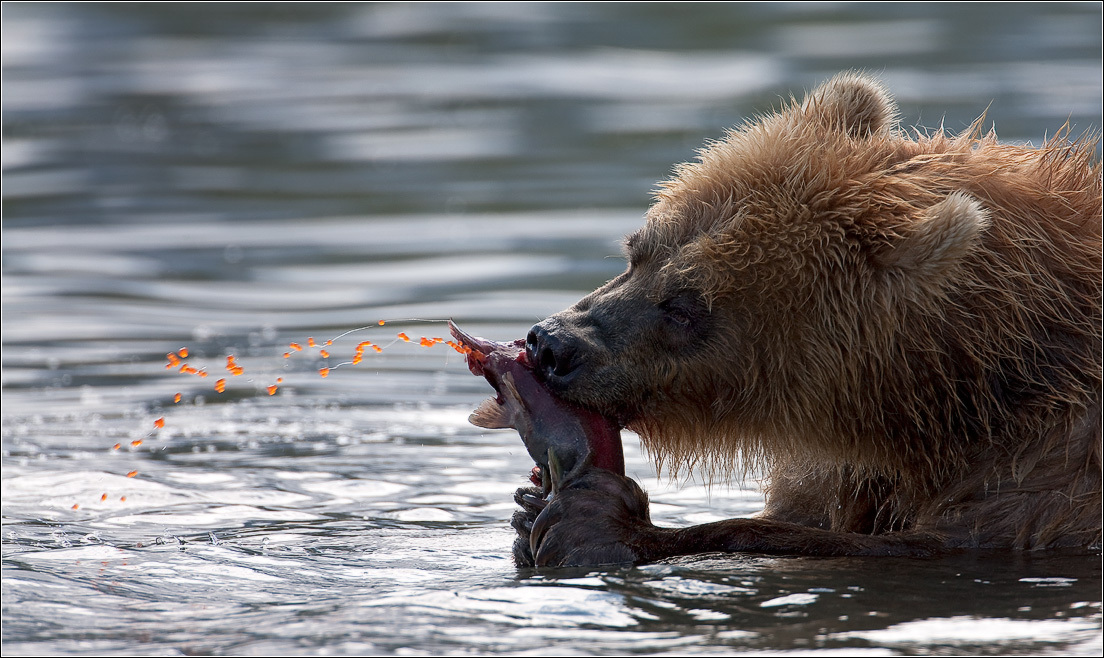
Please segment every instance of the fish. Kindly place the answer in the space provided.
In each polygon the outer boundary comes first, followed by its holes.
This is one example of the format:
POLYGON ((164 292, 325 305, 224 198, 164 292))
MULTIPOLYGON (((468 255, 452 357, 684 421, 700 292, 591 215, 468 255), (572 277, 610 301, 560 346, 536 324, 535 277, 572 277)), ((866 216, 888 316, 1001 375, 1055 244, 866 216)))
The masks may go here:
POLYGON ((496 395, 484 401, 469 415, 469 422, 476 426, 489 429, 513 428, 518 431, 527 450, 536 465, 531 474, 532 482, 541 487, 546 499, 554 494, 562 483, 589 467, 603 468, 624 477, 625 467, 620 425, 615 419, 558 398, 543 382, 523 339, 507 342, 492 341, 470 335, 449 321, 449 330, 458 343, 466 348, 466 362, 471 374, 485 378, 496 391, 496 395))

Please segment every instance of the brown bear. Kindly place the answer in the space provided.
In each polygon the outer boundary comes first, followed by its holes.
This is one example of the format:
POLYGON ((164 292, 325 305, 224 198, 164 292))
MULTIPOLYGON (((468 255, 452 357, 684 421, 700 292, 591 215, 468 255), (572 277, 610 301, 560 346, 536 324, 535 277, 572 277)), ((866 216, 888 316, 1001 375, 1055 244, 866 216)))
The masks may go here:
POLYGON ((845 72, 780 111, 731 132, 663 183, 641 229, 627 239, 628 270, 569 308, 533 327, 525 347, 537 379, 556 397, 636 431, 659 463, 675 468, 703 468, 712 476, 746 473, 749 466, 766 476, 766 507, 759 516, 678 529, 657 528, 649 521, 647 499, 636 483, 609 469, 582 467, 547 501, 519 491, 517 561, 541 566, 641 562, 694 553, 746 551, 814 555, 929 555, 960 548, 1033 549, 1068 547, 1098 549, 1101 542, 1101 169, 1094 137, 1070 141, 1067 127, 1040 148, 1002 144, 977 121, 965 134, 907 134, 897 127, 895 103, 877 80, 845 72))

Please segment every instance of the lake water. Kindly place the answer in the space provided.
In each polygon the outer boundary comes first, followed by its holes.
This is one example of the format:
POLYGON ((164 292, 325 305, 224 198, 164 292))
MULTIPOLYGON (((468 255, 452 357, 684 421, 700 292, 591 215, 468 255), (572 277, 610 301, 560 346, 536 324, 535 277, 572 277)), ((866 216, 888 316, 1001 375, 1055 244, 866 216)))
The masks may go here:
MULTIPOLYGON (((516 434, 468 426, 466 416, 490 391, 446 346, 420 347, 418 337, 444 336, 446 317, 490 339, 512 339, 622 270, 619 239, 639 224, 655 184, 707 140, 844 69, 878 72, 898 95, 905 124, 961 130, 985 109, 1003 140, 1038 143, 1069 119, 1077 132, 1101 127, 1100 4, 496 5, 12 5, 3 7, 3 647, 5 654, 558 653, 576 654, 782 652, 857 654, 1100 654, 1102 625, 1100 555, 971 555, 928 561, 701 556, 630 569, 519 572, 510 561, 512 497, 532 466, 516 434), (166 354, 184 349, 206 378, 166 368, 166 354), (352 365, 357 344, 367 340, 387 348, 352 365), (228 354, 243 374, 226 370, 228 354)), ((669 527, 753 514, 763 506, 757 482, 659 477, 634 436, 625 434, 628 469, 652 495, 654 520, 669 527)))

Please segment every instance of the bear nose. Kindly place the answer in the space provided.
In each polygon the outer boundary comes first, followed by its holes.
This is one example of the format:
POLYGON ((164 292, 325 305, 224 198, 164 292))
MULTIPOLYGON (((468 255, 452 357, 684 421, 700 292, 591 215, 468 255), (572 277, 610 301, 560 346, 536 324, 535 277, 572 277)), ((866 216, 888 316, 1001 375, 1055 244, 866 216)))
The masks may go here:
POLYGON ((537 372, 547 380, 562 378, 574 371, 578 365, 577 358, 577 350, 573 340, 553 330, 544 323, 533 325, 526 338, 526 348, 527 358, 537 372))

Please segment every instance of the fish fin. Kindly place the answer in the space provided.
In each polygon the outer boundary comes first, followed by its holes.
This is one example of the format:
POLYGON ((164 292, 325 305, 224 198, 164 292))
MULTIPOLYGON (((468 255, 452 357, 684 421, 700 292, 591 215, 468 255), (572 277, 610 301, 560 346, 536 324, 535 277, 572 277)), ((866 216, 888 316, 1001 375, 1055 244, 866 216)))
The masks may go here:
POLYGON ((468 420, 472 425, 488 429, 501 429, 513 427, 513 421, 505 407, 497 402, 495 398, 488 398, 481 403, 469 416, 468 420))

